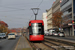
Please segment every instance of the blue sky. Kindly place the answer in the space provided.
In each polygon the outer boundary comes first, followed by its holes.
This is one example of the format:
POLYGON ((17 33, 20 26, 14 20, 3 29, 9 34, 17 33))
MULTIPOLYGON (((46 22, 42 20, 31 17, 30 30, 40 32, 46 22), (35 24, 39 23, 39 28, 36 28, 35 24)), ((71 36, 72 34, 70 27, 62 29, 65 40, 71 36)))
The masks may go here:
POLYGON ((35 17, 32 10, 31 10, 31 8, 36 8, 36 7, 40 8, 40 10, 38 11, 37 19, 41 20, 42 19, 42 13, 46 12, 46 9, 50 9, 53 3, 55 0, 0 0, 0 20, 4 21, 5 22, 8 24, 9 28, 20 28, 20 27, 23 28, 23 27, 26 27, 28 25, 28 22, 29 22, 29 18, 30 20, 33 20, 35 17), (42 4, 39 6, 40 3, 42 4), (41 1, 44 1, 41 3, 41 1), (38 6, 39 6, 39 7, 38 6), (31 17, 32 16, 32 17, 31 17))

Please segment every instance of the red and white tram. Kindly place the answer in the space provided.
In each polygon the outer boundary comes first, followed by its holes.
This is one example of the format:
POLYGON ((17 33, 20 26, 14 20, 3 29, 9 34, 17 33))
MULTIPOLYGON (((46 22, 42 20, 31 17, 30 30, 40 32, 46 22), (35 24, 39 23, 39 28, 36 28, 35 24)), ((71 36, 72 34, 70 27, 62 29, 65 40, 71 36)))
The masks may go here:
POLYGON ((29 24, 28 33, 26 35, 29 41, 43 41, 44 39, 44 25, 43 20, 32 20, 28 22, 30 23, 29 24))

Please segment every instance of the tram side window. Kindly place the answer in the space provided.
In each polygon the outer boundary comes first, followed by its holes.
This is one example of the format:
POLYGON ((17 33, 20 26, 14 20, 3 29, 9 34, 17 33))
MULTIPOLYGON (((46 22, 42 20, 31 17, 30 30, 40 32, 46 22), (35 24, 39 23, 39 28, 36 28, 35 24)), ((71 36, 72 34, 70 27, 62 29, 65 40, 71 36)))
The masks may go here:
POLYGON ((30 36, 32 34, 32 30, 30 25, 29 27, 29 32, 30 36))

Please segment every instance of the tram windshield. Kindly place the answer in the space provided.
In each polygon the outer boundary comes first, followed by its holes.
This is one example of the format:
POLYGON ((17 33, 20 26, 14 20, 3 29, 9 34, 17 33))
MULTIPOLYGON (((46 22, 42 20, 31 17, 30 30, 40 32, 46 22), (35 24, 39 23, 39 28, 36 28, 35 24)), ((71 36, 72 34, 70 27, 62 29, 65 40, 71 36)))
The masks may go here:
POLYGON ((44 32, 43 29, 44 31, 42 24, 43 23, 32 23, 31 25, 32 33, 33 35, 44 34, 44 32))

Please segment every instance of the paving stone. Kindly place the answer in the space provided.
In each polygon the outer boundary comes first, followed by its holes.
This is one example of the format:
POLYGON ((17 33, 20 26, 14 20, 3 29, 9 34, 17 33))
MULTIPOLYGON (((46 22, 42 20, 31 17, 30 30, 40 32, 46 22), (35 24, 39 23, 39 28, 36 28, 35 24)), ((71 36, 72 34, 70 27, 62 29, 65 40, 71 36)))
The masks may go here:
POLYGON ((24 36, 21 36, 18 44, 16 48, 16 50, 31 50, 31 48, 28 43, 24 36))

